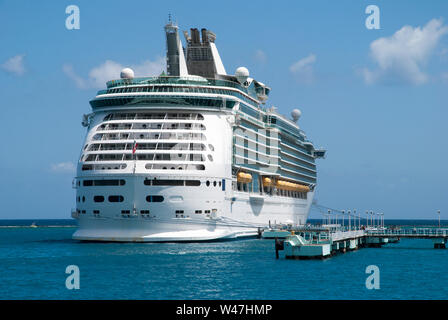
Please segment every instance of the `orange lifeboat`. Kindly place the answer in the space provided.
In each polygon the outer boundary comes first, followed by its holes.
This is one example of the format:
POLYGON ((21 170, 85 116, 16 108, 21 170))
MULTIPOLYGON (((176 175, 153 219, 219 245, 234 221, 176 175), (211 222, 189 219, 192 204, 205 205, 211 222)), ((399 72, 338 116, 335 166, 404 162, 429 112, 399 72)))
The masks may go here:
POLYGON ((237 175, 237 182, 246 183, 248 183, 252 182, 252 178, 251 174, 246 173, 242 172, 239 172, 237 175))
POLYGON ((273 186, 273 182, 271 178, 265 177, 264 177, 262 181, 263 181, 263 186, 265 187, 269 187, 273 186))

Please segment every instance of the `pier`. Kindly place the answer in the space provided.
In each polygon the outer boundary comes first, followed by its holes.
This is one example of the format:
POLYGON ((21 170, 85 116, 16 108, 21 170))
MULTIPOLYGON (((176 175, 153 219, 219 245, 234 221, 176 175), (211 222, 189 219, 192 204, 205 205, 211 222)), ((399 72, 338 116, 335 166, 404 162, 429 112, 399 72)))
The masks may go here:
POLYGON ((279 251, 284 251, 286 259, 321 259, 330 257, 335 254, 355 250, 366 247, 381 247, 388 243, 397 243, 401 238, 424 239, 432 240, 436 249, 444 249, 448 240, 448 228, 403 228, 399 227, 389 228, 348 228, 338 225, 323 225, 321 226, 310 226, 291 229, 267 229, 262 234, 263 238, 268 239, 275 239, 276 258, 279 259, 279 251))

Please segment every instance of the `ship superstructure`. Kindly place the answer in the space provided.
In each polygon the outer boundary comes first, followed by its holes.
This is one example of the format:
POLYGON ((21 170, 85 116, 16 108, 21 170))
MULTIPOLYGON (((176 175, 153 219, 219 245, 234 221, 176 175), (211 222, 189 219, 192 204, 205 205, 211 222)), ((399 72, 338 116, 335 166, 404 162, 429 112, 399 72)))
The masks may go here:
POLYGON ((88 130, 79 160, 75 182, 77 207, 71 214, 80 223, 73 239, 103 241, 193 241, 227 239, 256 235, 259 229, 275 222, 299 225, 306 223, 316 184, 316 170, 315 159, 325 156, 325 150, 315 148, 297 124, 301 112, 294 109, 291 120, 277 113, 275 108, 264 108, 271 88, 251 78, 247 69, 243 67, 238 68, 233 76, 227 74, 215 44, 216 35, 207 29, 192 29, 184 34, 187 46, 183 47, 176 25, 171 22, 165 26, 167 45, 167 73, 154 77, 135 78, 131 69, 123 69, 120 79, 107 82, 107 89, 99 91, 96 97, 90 101, 92 113, 84 116, 83 124, 88 130))

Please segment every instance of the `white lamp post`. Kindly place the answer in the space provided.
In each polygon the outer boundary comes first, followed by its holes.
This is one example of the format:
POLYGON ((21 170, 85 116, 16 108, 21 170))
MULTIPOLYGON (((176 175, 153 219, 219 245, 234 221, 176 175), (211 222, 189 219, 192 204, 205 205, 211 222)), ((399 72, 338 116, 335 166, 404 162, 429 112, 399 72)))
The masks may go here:
POLYGON ((438 215, 439 229, 441 227, 440 220, 440 210, 437 210, 438 215))
POLYGON ((369 213, 367 209, 366 211, 366 219, 367 229, 369 226, 369 213))
POLYGON ((349 224, 349 231, 351 231, 351 210, 348 210, 349 224))

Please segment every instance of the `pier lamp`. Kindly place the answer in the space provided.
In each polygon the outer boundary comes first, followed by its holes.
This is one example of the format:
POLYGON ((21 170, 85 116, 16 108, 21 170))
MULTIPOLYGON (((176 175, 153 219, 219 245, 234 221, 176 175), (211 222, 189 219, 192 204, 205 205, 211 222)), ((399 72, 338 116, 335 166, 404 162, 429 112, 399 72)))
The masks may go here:
POLYGON ((374 227, 373 214, 375 213, 372 211, 370 211, 371 225, 371 227, 374 227))
POLYGON ((348 210, 349 225, 349 232, 351 229, 351 210, 348 210))
POLYGON ((354 222, 354 229, 356 229, 356 217, 357 219, 356 213, 357 213, 356 209, 353 210, 354 222))
POLYGON ((437 210, 438 216, 439 229, 441 227, 440 220, 440 210, 437 210))
POLYGON ((328 215, 329 219, 328 224, 331 225, 331 210, 328 210, 328 215))
POLYGON ((342 226, 344 227, 345 214, 345 210, 342 210, 342 226))
POLYGON ((369 225, 369 212, 370 211, 366 210, 366 222, 367 228, 369 225))

